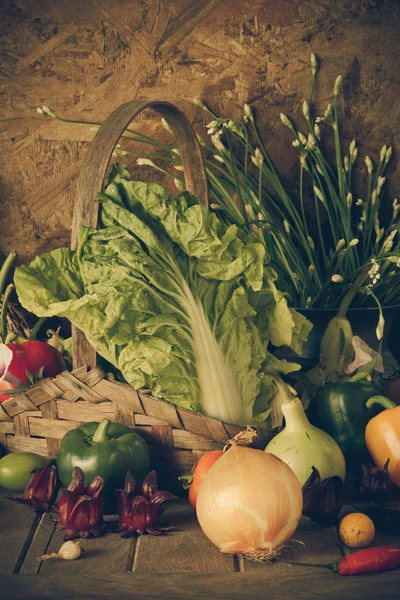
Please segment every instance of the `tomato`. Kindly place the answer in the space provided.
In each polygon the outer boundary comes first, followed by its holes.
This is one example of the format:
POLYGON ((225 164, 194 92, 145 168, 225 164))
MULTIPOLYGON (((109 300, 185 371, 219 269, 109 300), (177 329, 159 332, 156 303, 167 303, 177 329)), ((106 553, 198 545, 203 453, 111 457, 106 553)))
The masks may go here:
POLYGON ((189 489, 189 501, 193 508, 196 508, 197 497, 199 490, 201 484, 205 476, 209 470, 214 464, 223 454, 223 450, 214 450, 204 453, 200 458, 195 465, 193 473, 193 479, 189 489))
POLYGON ((49 459, 33 453, 21 452, 15 452, 4 456, 0 461, 0 486, 12 492, 23 492, 30 478, 31 473, 35 467, 40 468, 44 467, 49 463, 49 459))

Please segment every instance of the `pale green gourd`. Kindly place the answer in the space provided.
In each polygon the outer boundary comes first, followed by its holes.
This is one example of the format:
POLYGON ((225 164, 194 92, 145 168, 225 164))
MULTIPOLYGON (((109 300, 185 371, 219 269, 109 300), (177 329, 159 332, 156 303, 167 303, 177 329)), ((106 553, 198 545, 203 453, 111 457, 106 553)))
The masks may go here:
POLYGON ((287 386, 279 376, 271 372, 265 372, 265 374, 273 377, 283 400, 281 404, 281 408, 285 419, 285 429, 276 435, 266 447, 265 451, 278 457, 291 467, 302 487, 311 474, 313 465, 318 470, 322 479, 332 476, 337 475, 344 481, 346 469, 343 453, 333 438, 323 431, 311 425, 306 416, 301 400, 297 397, 291 394, 287 386))

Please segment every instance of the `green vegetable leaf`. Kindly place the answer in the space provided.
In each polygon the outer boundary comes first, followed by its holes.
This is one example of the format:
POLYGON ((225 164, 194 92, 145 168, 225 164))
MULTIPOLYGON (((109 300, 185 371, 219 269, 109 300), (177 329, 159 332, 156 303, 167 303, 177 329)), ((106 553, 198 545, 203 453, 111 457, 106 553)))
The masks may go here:
POLYGON ((30 266, 16 269, 15 282, 21 304, 39 316, 65 316, 84 332, 97 352, 116 368, 127 382, 139 390, 151 390, 154 395, 186 408, 204 413, 225 422, 246 424, 259 415, 264 419, 275 390, 274 384, 262 381, 262 369, 271 367, 283 373, 297 370, 299 365, 278 360, 267 352, 268 343, 299 346, 307 331, 307 321, 287 307, 286 299, 275 287, 275 272, 267 266, 264 246, 253 237, 234 226, 227 226, 198 202, 196 197, 186 192, 173 199, 161 185, 129 181, 125 167, 117 166, 106 190, 98 196, 101 211, 100 230, 80 227, 77 252, 61 249, 35 259, 30 266))

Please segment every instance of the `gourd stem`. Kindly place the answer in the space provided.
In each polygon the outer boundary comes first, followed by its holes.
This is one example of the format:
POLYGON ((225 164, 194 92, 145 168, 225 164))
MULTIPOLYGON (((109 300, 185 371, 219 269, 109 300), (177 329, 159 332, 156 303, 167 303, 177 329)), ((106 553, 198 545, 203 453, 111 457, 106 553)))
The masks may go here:
POLYGON ((396 404, 388 398, 384 396, 379 395, 369 398, 365 405, 368 408, 372 407, 374 404, 378 404, 386 409, 391 409, 397 407, 397 404, 396 404))
POLYGON ((287 385, 280 376, 276 373, 272 371, 268 370, 263 371, 264 376, 268 376, 273 379, 277 387, 280 394, 285 398, 285 402, 289 402, 293 401, 295 397, 291 393, 287 385))
POLYGON ((107 430, 109 426, 110 422, 110 420, 106 418, 99 424, 92 438, 92 442, 95 443, 100 443, 108 440, 107 430))

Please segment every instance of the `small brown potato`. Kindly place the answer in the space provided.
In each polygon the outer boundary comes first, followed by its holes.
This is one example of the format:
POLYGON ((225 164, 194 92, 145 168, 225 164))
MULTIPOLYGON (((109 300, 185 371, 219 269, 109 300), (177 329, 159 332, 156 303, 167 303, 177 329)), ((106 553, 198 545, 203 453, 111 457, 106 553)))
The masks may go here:
POLYGON ((340 523, 339 530, 340 539, 341 539, 343 543, 352 548, 359 548, 367 546, 373 541, 375 534, 375 527, 373 521, 366 515, 362 513, 351 513, 344 517, 340 523))

